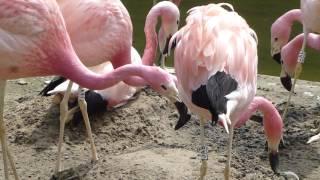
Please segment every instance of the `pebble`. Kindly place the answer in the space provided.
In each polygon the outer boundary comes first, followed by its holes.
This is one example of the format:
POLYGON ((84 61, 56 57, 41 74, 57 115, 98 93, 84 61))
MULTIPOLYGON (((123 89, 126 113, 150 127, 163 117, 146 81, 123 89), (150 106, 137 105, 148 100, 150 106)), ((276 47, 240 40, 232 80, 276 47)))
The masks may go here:
POLYGON ((29 83, 27 81, 20 79, 22 80, 18 80, 17 83, 19 85, 27 85, 29 83))
POLYGON ((306 96, 313 97, 315 95, 313 93, 309 92, 304 92, 303 94, 306 96))

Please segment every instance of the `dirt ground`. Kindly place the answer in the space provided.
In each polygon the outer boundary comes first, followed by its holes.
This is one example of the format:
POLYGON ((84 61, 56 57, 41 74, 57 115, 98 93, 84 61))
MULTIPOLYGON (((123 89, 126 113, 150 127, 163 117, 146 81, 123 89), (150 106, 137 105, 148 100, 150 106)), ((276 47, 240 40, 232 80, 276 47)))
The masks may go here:
MULTIPOLYGON (((99 179, 103 180, 114 179, 139 179, 143 180, 164 179, 197 179, 199 172, 200 162, 197 158, 197 151, 200 133, 198 117, 194 116, 186 126, 176 132, 173 128, 177 120, 178 115, 173 105, 153 91, 148 89, 142 91, 136 100, 116 110, 91 117, 91 124, 99 158, 98 162, 90 163, 91 153, 89 143, 86 137, 85 128, 82 122, 77 125, 71 124, 66 125, 63 152, 63 164, 68 173, 75 173, 68 179, 83 179, 87 180, 99 179)), ((24 79, 28 85, 19 85, 17 80, 8 82, 6 91, 5 108, 5 121, 8 132, 9 144, 15 157, 18 174, 23 179, 52 179, 57 150, 59 127, 59 108, 51 103, 52 97, 41 97, 37 95, 44 85, 44 81, 51 78, 40 78, 24 79)), ((320 179, 320 142, 306 144, 307 139, 314 134, 313 130, 318 127, 320 120, 320 83, 299 81, 290 111, 285 123, 285 139, 287 146, 280 150, 280 169, 296 172, 301 179, 316 180, 320 179)), ((248 121, 246 125, 235 131, 232 166, 232 179, 254 180, 259 179, 284 179, 273 174, 269 164, 268 155, 265 149, 265 139, 261 123, 254 121, 248 121)), ((223 171, 226 160, 227 135, 222 127, 208 124, 206 128, 206 141, 209 147, 209 158, 207 179, 223 179, 223 171)), ((281 113, 288 93, 281 86, 278 78, 267 76, 259 76, 258 85, 258 95, 264 96, 273 101, 281 113)), ((4 179, 2 159, 0 154, 0 180, 4 179)), ((259 113, 256 119, 261 120, 259 113)))

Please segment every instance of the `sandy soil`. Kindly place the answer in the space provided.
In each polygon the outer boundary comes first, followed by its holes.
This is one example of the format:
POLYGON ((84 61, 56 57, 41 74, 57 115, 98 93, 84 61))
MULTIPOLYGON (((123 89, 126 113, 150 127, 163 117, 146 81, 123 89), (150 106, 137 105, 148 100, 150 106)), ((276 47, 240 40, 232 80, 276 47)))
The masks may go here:
MULTIPOLYGON (((173 129, 178 116, 174 106, 169 101, 150 90, 145 90, 140 93, 138 98, 129 104, 113 111, 91 117, 91 123, 99 157, 99 161, 95 163, 90 162, 91 155, 89 143, 86 137, 85 128, 82 122, 77 125, 71 124, 66 125, 63 161, 64 169, 70 174, 69 179, 131 179, 197 179, 200 162, 197 158, 197 149, 199 145, 199 127, 198 118, 194 115, 188 124, 177 132, 173 129)), ((57 150, 59 122, 59 114, 58 107, 51 104, 51 97, 41 97, 37 95, 48 78, 42 78, 24 79, 29 83, 25 85, 19 85, 16 80, 8 82, 5 104, 5 120, 8 132, 9 144, 14 154, 19 174, 22 179, 52 179, 57 150)), ((297 94, 293 97, 294 103, 289 112, 289 116, 286 120, 285 137, 288 146, 280 151, 280 166, 282 170, 290 170, 296 172, 303 179, 316 180, 320 179, 320 142, 316 142, 310 145, 306 144, 307 139, 314 134, 312 130, 318 127, 320 120, 320 83, 299 81, 296 90, 297 94)), ((260 121, 261 117, 258 113, 254 121, 250 121, 244 126, 235 131, 232 167, 232 179, 285 179, 276 176, 272 173, 265 148, 265 139, 260 121)), ((209 147, 209 165, 207 179, 223 179, 223 171, 226 160, 227 135, 221 127, 208 124, 206 131, 207 143, 209 147)), ((278 78, 267 76, 259 76, 258 94, 267 97, 277 105, 279 111, 282 112, 287 93, 281 86, 278 78)), ((4 179, 2 162, 0 164, 0 180, 4 179)), ((68 179, 66 174, 63 179, 68 179)))

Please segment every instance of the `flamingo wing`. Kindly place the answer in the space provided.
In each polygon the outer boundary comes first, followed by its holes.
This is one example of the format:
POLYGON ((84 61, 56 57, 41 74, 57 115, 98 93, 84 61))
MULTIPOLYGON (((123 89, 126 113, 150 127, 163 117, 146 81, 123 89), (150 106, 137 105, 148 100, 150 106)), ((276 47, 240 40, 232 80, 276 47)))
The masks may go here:
POLYGON ((77 53, 84 64, 88 66, 93 66, 104 62, 116 56, 119 49, 131 46, 132 40, 132 25, 129 13, 124 6, 119 0, 114 1, 108 0, 103 1, 103 0, 94 1, 90 0, 72 1, 68 1, 64 0, 64 1, 59 2, 72 43, 77 53), (124 47, 123 43, 127 43, 127 46, 124 47), (131 36, 126 37, 126 33, 131 36))

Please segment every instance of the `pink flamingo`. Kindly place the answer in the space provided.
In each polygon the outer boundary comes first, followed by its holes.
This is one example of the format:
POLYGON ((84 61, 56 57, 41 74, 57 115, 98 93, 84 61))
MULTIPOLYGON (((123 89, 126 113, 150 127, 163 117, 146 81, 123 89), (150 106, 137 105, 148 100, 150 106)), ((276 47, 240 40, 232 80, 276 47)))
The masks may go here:
MULTIPOLYGON (((207 165, 207 150, 204 143, 204 124, 210 119, 217 122, 219 118, 228 133, 228 124, 230 129, 228 148, 228 159, 225 171, 225 179, 229 179, 230 175, 231 149, 232 149, 233 129, 243 111, 247 109, 256 92, 257 66, 257 38, 255 33, 248 25, 244 19, 235 12, 229 12, 220 6, 227 4, 210 4, 208 5, 195 7, 188 11, 189 15, 186 20, 186 25, 179 30, 172 38, 170 44, 176 42, 176 47, 174 55, 174 65, 178 81, 179 96, 189 109, 200 116, 201 132, 201 141, 203 154, 202 163, 200 170, 200 179, 203 179, 206 173, 207 165), (228 23, 231 18, 233 23, 228 23)), ((232 5, 228 5, 232 10, 232 5)))
MULTIPOLYGON (((60 0, 58 2, 65 20, 67 29, 76 52, 83 63, 87 66, 95 66, 104 62, 110 60, 114 68, 130 63, 130 55, 132 40, 132 26, 130 17, 128 12, 120 0, 107 0, 103 1, 81 0, 74 1, 60 0)), ((173 33, 177 31, 178 26, 177 21, 180 16, 178 8, 172 3, 168 1, 163 1, 155 5, 150 11, 147 16, 144 30, 146 35, 146 44, 142 61, 146 65, 153 65, 156 54, 157 44, 157 35, 155 31, 158 17, 162 18, 162 28, 164 33, 164 37, 170 37, 173 33)), ((62 124, 68 118, 67 103, 70 93, 70 89, 72 86, 72 82, 70 82, 70 88, 68 88, 64 97, 66 100, 62 100, 61 105, 60 120, 62 124)), ((80 94, 79 97, 79 105, 82 112, 85 122, 89 122, 86 110, 86 106, 83 92, 81 87, 79 87, 80 94)), ((63 139, 64 125, 61 124, 60 131, 58 153, 58 158, 56 168, 56 172, 60 171, 60 167, 61 151, 63 139)), ((98 159, 94 145, 93 139, 89 136, 92 146, 92 160, 98 159)), ((88 134, 91 134, 90 129, 88 127, 88 134)))
MULTIPOLYGON (((165 58, 169 55, 167 54, 168 50, 168 43, 171 37, 166 38, 165 35, 164 31, 162 27, 160 27, 158 34, 159 47, 160 55, 159 57, 160 65, 162 68, 166 68, 165 65, 165 58)), ((170 0, 178 6, 180 5, 181 0, 170 0)), ((179 24, 179 20, 178 19, 177 24, 179 24)), ((169 70, 171 69, 166 69, 169 70)))
POLYGON ((13 160, 7 145, 3 117, 4 92, 7 79, 14 79, 23 77, 42 76, 57 74, 64 76, 84 87, 92 89, 102 89, 113 85, 122 80, 131 85, 138 86, 149 84, 157 91, 172 97, 176 96, 178 92, 175 86, 175 78, 160 68, 140 65, 126 65, 119 68, 110 73, 98 74, 91 72, 82 64, 73 48, 69 37, 61 14, 60 9, 55 1, 41 0, 34 0, 31 2, 23 0, 14 0, 12 1, 0 0, 0 39, 0 59, 1 63, 0 70, 0 114, 0 136, 4 165, 5 179, 8 179, 8 171, 7 156, 14 172, 15 178, 18 179, 13 160), (130 76, 139 76, 145 79, 143 79, 130 76), (157 82, 153 81, 157 78, 157 82))
MULTIPOLYGON (((299 51, 301 48, 303 44, 304 40, 304 34, 300 34, 293 39, 281 49, 281 57, 283 62, 282 69, 282 73, 280 74, 286 74, 288 75, 288 79, 291 83, 291 77, 293 77, 295 72, 296 66, 298 65, 298 61, 299 51)), ((320 51, 320 35, 315 34, 313 33, 309 33, 307 37, 307 43, 306 45, 318 51, 320 51)), ((312 137, 308 140, 308 143, 310 143, 319 139, 320 139, 320 132, 319 134, 312 137)), ((319 126, 318 132, 320 131, 320 127, 319 126)))
POLYGON ((235 127, 237 128, 243 125, 250 117, 255 111, 260 110, 263 114, 263 121, 264 131, 267 138, 269 154, 269 161, 272 169, 276 174, 284 176, 290 176, 296 179, 300 179, 294 172, 288 171, 279 171, 279 154, 278 149, 280 141, 282 137, 283 131, 283 122, 279 113, 272 103, 264 97, 255 96, 252 101, 246 110, 241 115, 236 123, 235 127))
POLYGON ((288 43, 290 36, 292 28, 293 23, 297 21, 301 23, 302 22, 301 17, 301 10, 299 9, 294 9, 285 13, 281 16, 272 24, 271 29, 271 55, 275 61, 276 60, 279 64, 281 64, 280 59, 281 61, 280 56, 281 48, 288 43))
POLYGON ((291 90, 288 97, 287 104, 284 111, 283 116, 283 118, 285 118, 289 105, 291 98, 292 93, 294 90, 295 85, 302 71, 302 65, 304 61, 306 55, 305 50, 309 33, 313 32, 316 33, 320 33, 320 1, 314 0, 300 0, 301 14, 303 26, 304 37, 303 42, 298 58, 298 63, 296 66, 294 76, 294 82, 293 82, 291 90))
MULTIPOLYGON (((95 110, 104 109, 109 109, 109 110, 120 107, 126 104, 129 100, 133 98, 134 94, 138 92, 142 88, 130 86, 121 81, 113 86, 102 90, 87 90, 92 95, 87 98, 95 98, 89 101, 96 104, 90 105, 95 107, 94 111, 95 110), (103 103, 100 103, 102 99, 103 103), (100 105, 103 107, 98 107, 100 105)), ((57 86, 53 89, 47 89, 42 93, 45 95, 55 95, 52 101, 56 104, 60 104, 63 95, 66 91, 69 83, 68 81, 64 81, 63 83, 57 86)), ((111 72, 115 69, 110 62, 105 62, 105 63, 89 68, 96 73, 111 72)), ((140 65, 142 64, 140 55, 134 47, 132 47, 131 52, 132 64, 140 65)), ((73 83, 70 96, 70 101, 75 101, 79 95, 78 91, 79 85, 75 83, 73 83)), ((93 108, 89 108, 90 104, 88 104, 88 110, 93 108)))

